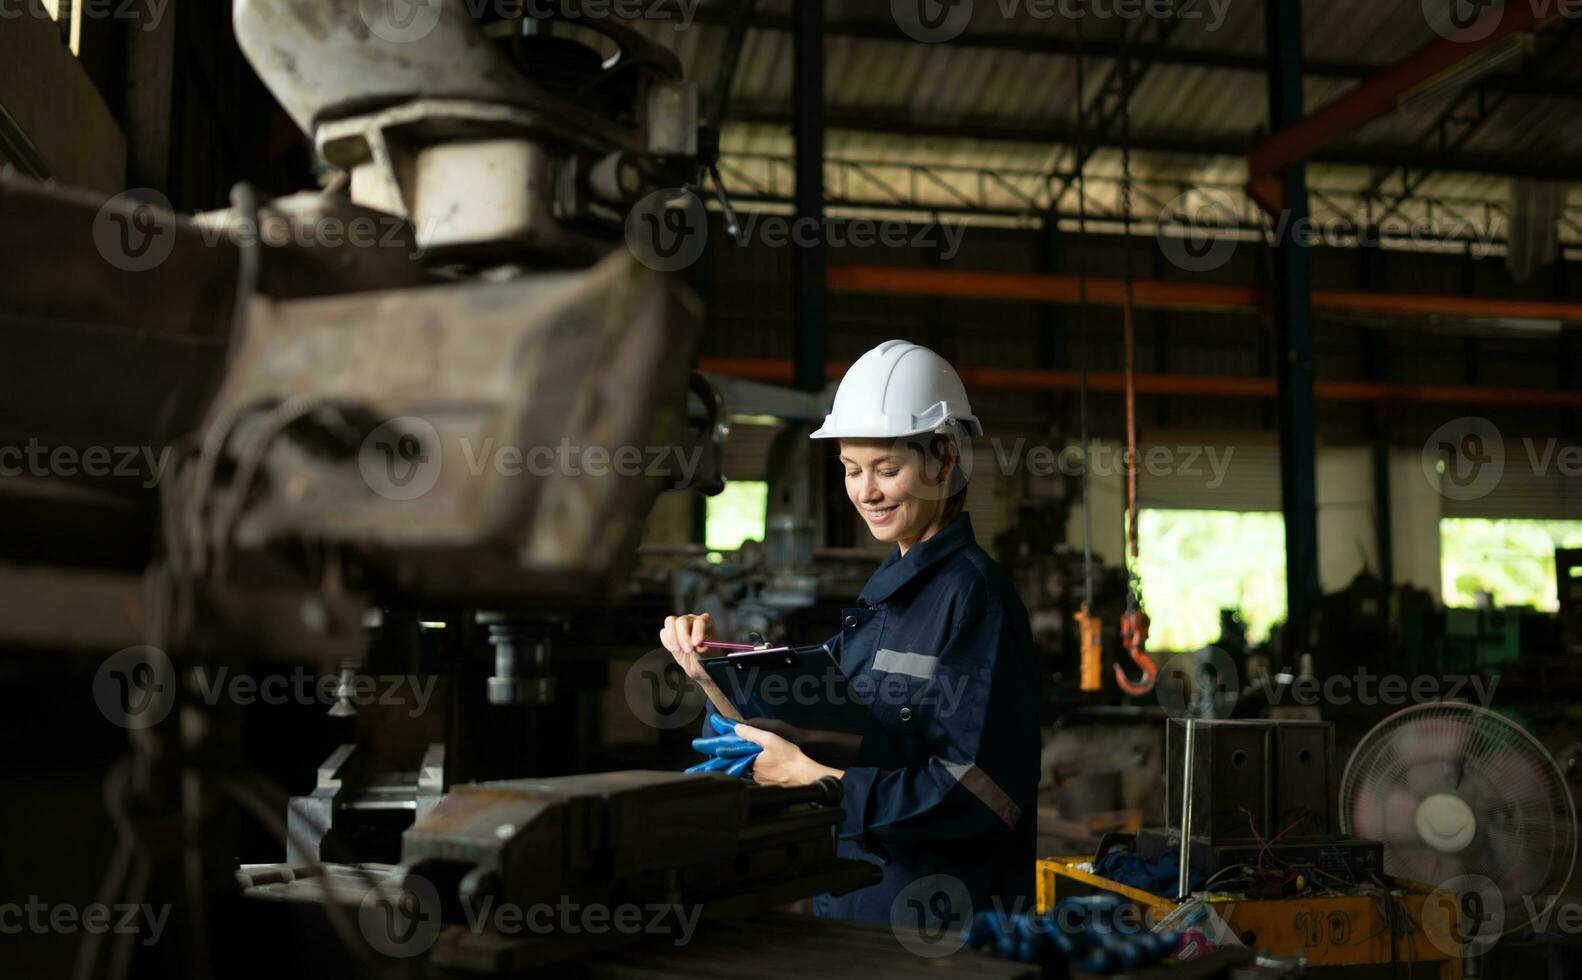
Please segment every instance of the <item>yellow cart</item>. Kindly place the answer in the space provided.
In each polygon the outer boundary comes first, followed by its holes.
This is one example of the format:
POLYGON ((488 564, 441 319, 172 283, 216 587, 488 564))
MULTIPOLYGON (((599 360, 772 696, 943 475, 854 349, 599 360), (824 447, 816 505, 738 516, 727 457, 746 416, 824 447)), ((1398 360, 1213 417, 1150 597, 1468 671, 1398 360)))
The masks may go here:
MULTIPOLYGON (((1422 909, 1431 890, 1413 883, 1396 882, 1411 923, 1409 934, 1394 933, 1375 899, 1365 894, 1215 901, 1212 907, 1246 945, 1277 957, 1303 956, 1312 968, 1391 964, 1393 940, 1395 962, 1425 968, 1417 976, 1434 976, 1427 969, 1437 967, 1439 980, 1461 980, 1462 959, 1440 949, 1423 930, 1422 909)), ((1177 908, 1175 901, 1115 882, 1079 868, 1087 858, 1061 857, 1038 861, 1037 900, 1039 912, 1048 912, 1059 899, 1105 892, 1121 896, 1138 905, 1153 922, 1177 908)))

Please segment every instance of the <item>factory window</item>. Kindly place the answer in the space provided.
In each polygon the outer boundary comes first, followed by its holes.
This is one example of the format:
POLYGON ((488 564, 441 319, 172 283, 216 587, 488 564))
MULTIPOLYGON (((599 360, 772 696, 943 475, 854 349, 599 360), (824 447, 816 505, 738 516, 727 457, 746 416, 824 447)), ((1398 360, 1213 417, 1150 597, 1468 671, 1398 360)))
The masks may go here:
POLYGON ((1220 639, 1220 609, 1239 609, 1251 642, 1263 642, 1272 626, 1286 618, 1284 524, 1280 513, 1158 509, 1140 511, 1138 571, 1151 624, 1146 649, 1151 652, 1195 651, 1220 639))
POLYGON ((1447 518, 1440 520, 1441 572, 1443 603, 1450 607, 1475 607, 1479 592, 1491 593, 1496 607, 1529 606, 1553 612, 1558 606, 1554 551, 1558 547, 1582 547, 1582 520, 1447 518))
POLYGON ((720 494, 707 499, 705 542, 710 551, 735 551, 746 540, 764 540, 767 500, 767 483, 760 481, 730 481, 720 494))

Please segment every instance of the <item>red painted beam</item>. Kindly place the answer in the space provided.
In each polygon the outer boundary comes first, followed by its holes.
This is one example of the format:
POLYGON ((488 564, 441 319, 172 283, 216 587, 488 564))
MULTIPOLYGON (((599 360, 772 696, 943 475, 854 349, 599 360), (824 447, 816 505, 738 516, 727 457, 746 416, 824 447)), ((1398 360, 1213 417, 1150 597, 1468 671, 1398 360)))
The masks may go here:
MULTIPOLYGON (((1318 381, 1314 384, 1318 398, 1333 401, 1375 401, 1444 404, 1512 405, 1582 408, 1582 391, 1453 385, 1420 385, 1365 381, 1318 381)), ((1272 378, 1192 375, 1137 374, 1136 389, 1140 394, 1209 397, 1274 398, 1276 385, 1272 378)), ((959 367, 958 372, 968 387, 1007 390, 1077 390, 1080 384, 1079 372, 1026 369, 959 367)), ((698 369, 719 374, 770 382, 790 383, 792 372, 790 360, 701 357, 698 369)), ((1089 391, 1122 393, 1125 386, 1124 374, 1117 372, 1088 372, 1089 391)), ((833 361, 826 366, 827 378, 840 378, 850 365, 833 361)))
POLYGON ((1517 34, 1542 29, 1561 18, 1563 4, 1559 1, 1540 3, 1514 1, 1485 9, 1480 18, 1450 37, 1442 37, 1393 66, 1368 79, 1292 125, 1265 138, 1249 152, 1249 193, 1267 209, 1276 212, 1284 207, 1279 182, 1271 179, 1339 138, 1396 107, 1404 97, 1449 72, 1467 60, 1517 34))
MULTIPOLYGON (((1065 304, 1079 303, 1081 284, 1078 276, 870 266, 831 267, 828 276, 829 289, 835 292, 993 299, 1065 304)), ((1134 280, 1134 299, 1136 307, 1228 313, 1257 311, 1262 301, 1260 290, 1247 286, 1134 280)), ((1121 306, 1124 300, 1124 281, 1119 279, 1088 278, 1087 301, 1096 305, 1121 306)))
MULTIPOLYGON (((1077 304, 1081 292, 1077 276, 890 267, 848 266, 829 269, 829 289, 840 293, 947 297, 1066 304, 1077 304)), ((1582 323, 1582 303, 1341 290, 1314 290, 1311 301, 1315 309, 1358 314, 1424 318, 1517 319, 1582 323)), ((1257 287, 1206 283, 1138 280, 1133 283, 1137 308, 1222 313, 1258 313, 1265 303, 1265 293, 1257 287)), ((1100 306, 1119 306, 1123 303, 1124 280, 1109 278, 1087 279, 1087 302, 1100 306)))

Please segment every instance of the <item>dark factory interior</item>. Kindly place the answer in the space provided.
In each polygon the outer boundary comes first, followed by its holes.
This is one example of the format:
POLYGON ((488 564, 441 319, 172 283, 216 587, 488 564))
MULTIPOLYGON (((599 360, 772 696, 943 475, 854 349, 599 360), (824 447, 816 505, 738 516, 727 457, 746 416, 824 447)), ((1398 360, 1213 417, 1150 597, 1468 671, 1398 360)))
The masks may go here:
POLYGON ((0 976, 32 979, 588 977, 597 980, 888 978, 1582 979, 1582 885, 1575 880, 1582 753, 1582 263, 1582 2, 1529 0, 0 0, 0 728, 13 761, 0 840, 0 976))

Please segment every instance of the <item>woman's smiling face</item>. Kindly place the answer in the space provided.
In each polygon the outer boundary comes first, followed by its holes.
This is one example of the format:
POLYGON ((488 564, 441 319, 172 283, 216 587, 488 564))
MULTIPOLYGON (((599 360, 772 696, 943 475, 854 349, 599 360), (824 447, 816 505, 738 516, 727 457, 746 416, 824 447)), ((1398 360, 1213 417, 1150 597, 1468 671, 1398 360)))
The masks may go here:
POLYGON ((944 464, 931 460, 925 465, 922 453, 917 449, 890 439, 841 439, 839 459, 844 469, 846 492, 876 540, 899 543, 903 552, 930 533, 945 507, 944 464))

